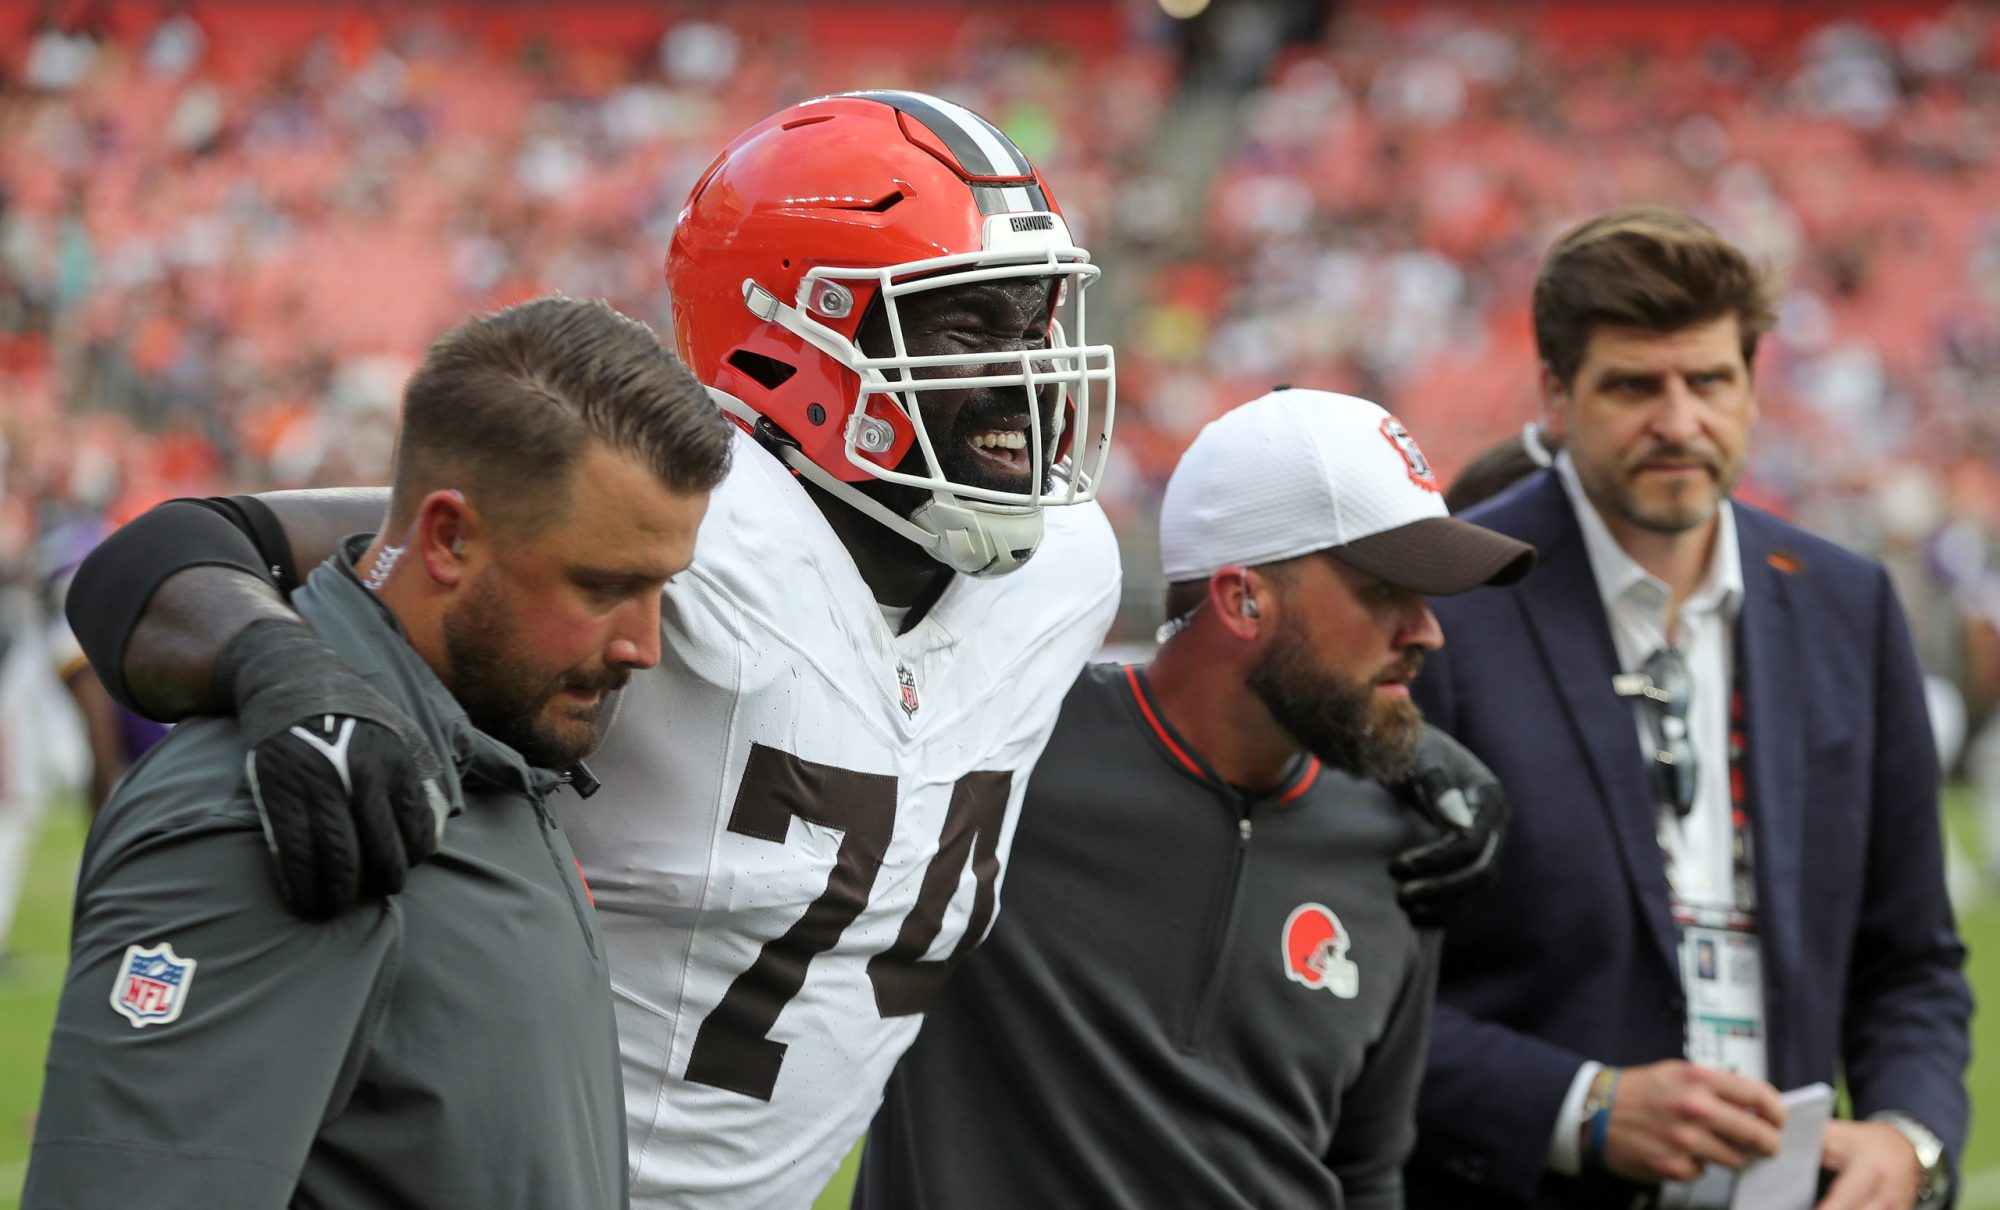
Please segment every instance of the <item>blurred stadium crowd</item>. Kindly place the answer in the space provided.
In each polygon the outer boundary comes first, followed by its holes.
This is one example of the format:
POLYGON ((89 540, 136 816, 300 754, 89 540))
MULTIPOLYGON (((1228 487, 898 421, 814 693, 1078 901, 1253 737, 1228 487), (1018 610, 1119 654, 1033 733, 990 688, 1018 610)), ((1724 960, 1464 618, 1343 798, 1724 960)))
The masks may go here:
POLYGON ((1157 574, 1144 528, 1174 457, 1206 419, 1282 380, 1368 395, 1408 418, 1446 474, 1535 414, 1528 288, 1547 240, 1575 218, 1629 200, 1663 201, 1695 212, 1786 274, 1784 318, 1758 363, 1765 420, 1745 495, 1890 563, 1909 604, 1925 663, 1961 688, 1975 726, 2000 685, 2000 10, 1986 4, 1308 4, 1247 0, 1177 24, 1151 2, 971 3, 582 4, 169 4, 131 2, 0 5, 0 580, 17 587, 14 632, 29 623, 28 595, 111 526, 167 496, 384 480, 400 380, 427 339, 466 314, 551 290, 603 298, 665 331, 662 253, 684 192, 729 134, 792 100, 834 89, 906 85, 957 99, 1002 124, 1053 181, 1081 239, 1107 264, 1108 323, 1121 360, 1117 453, 1105 500, 1128 539, 1129 635, 1156 621, 1157 574))

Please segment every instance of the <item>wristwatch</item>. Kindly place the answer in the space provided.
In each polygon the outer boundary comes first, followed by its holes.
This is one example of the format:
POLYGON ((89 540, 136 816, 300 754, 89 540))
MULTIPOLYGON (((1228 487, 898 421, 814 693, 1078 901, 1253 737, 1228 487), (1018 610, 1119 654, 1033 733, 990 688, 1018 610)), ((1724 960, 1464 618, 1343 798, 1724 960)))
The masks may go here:
POLYGON ((1870 1120, 1882 1122, 1894 1128, 1908 1140, 1915 1151, 1920 1170, 1916 1210, 1934 1210, 1943 1206, 1950 1187, 1950 1175, 1943 1143, 1935 1133, 1911 1115, 1900 1111, 1889 1110, 1872 1115, 1870 1120))

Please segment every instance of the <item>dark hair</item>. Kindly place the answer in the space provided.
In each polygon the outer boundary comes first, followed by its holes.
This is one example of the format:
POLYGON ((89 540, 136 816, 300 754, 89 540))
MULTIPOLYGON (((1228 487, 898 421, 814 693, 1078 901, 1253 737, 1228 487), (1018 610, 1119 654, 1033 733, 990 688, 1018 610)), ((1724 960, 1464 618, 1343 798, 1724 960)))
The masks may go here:
POLYGON ((475 506, 526 532, 563 515, 572 467, 592 440, 641 461, 670 490, 688 494, 712 490, 729 466, 732 427, 685 365, 645 326, 598 300, 543 297, 469 320, 434 341, 406 385, 396 457, 391 527, 408 523, 421 496, 444 486, 462 489, 475 506))
POLYGON ((1544 457, 1538 457, 1527 445, 1524 433, 1511 436, 1481 451, 1460 472, 1446 490, 1444 498, 1449 512, 1457 514, 1501 493, 1547 464, 1546 458, 1561 450, 1562 442, 1544 433, 1537 433, 1544 457))
POLYGON ((1739 321, 1745 365, 1751 363, 1759 338, 1775 324, 1775 289, 1769 276, 1751 264, 1745 254, 1704 223, 1678 211, 1662 206, 1632 206, 1609 211, 1565 233, 1548 252, 1533 290, 1533 323, 1538 354, 1561 384, 1571 384, 1596 325, 1606 324, 1670 332, 1733 314, 1739 321))
POLYGON ((1167 585, 1164 600, 1165 618, 1169 621, 1181 618, 1192 612, 1205 598, 1209 581, 1202 579, 1175 582, 1167 585))

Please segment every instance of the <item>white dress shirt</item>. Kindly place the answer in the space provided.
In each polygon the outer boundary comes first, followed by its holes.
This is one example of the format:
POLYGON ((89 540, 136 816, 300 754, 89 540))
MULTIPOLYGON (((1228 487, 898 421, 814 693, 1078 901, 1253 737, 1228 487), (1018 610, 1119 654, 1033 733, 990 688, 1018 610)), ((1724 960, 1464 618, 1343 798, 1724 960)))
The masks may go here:
MULTIPOLYGON (((1684 820, 1668 807, 1659 812, 1658 835, 1674 895, 1687 906, 1752 911, 1755 903, 1737 903, 1734 883, 1728 743, 1730 700, 1734 677, 1733 628, 1743 597, 1743 576, 1733 509, 1726 499, 1719 505, 1717 530, 1708 568, 1695 590, 1681 603, 1677 617, 1668 617, 1671 589, 1625 553, 1584 491, 1567 450, 1556 457, 1555 468, 1577 518, 1622 672, 1639 672, 1653 652, 1672 644, 1684 655, 1690 681, 1689 736, 1698 764, 1693 807, 1684 820)), ((1547 1165, 1556 1172, 1574 1176, 1580 1170, 1579 1135, 1582 1104, 1601 1064, 1587 1060, 1572 1081, 1550 1142, 1547 1165)), ((1658 743, 1650 720, 1634 699, 1634 716, 1640 752, 1650 758, 1658 743)))

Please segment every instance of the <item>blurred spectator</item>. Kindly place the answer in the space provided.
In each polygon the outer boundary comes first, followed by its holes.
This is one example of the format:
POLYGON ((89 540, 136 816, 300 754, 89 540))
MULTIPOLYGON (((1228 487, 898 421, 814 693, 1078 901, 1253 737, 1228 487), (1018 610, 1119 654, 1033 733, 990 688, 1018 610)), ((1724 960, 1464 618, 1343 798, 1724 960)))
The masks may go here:
MULTIPOLYGON (((1926 655, 1944 656, 1942 590, 1917 551, 1941 520, 1937 467, 2000 458, 2000 208, 2000 28, 1988 7, 1940 3, 1869 9, 1873 24, 1828 21, 1814 7, 1705 6, 1682 15, 1575 3, 1461 8, 1353 2, 1335 9, 1319 36, 1283 51, 1241 103, 1241 133, 1212 179, 1201 235, 1210 289, 1184 292, 1185 261, 1159 269, 1118 339, 1126 400, 1119 431, 1140 482, 1119 489, 1142 506, 1155 500, 1176 452, 1230 400, 1283 380, 1361 392, 1434 437, 1425 446, 1445 476, 1537 414, 1524 299, 1535 262, 1552 234, 1581 216, 1622 202, 1663 201, 1701 216, 1787 277, 1789 302, 1758 366, 1764 428, 1745 496, 1889 562, 1914 610, 1926 655)), ((2000 533, 2000 502, 1978 524, 2000 533)))
POLYGON ((168 496, 385 479, 400 383, 428 331, 550 289, 600 298, 667 329, 662 254, 687 190, 733 130, 806 94, 914 82, 1003 115, 1033 138, 1037 160, 1070 181, 1071 224, 1081 231, 1116 203, 1113 168, 1149 144, 1172 83, 1167 50, 1124 41, 1125 19, 1110 5, 1085 5, 1070 14, 911 10, 907 28, 857 28, 836 5, 792 4, 781 13, 708 3, 642 11, 616 4, 566 6, 558 13, 447 4, 410 12, 387 7, 251 6, 210 22, 203 7, 176 0, 153 12, 56 0, 34 11, 0 67, 10 119, 0 127, 0 529, 0 585, 37 586, 54 571, 35 559, 43 538, 78 520, 114 523, 168 496))
POLYGON ((43 659, 71 700, 89 767, 82 783, 86 805, 93 819, 130 766, 168 733, 168 726, 138 715, 114 701, 91 668, 63 615, 63 600, 78 565, 104 533, 96 521, 82 520, 58 529, 45 538, 42 562, 53 569, 44 603, 43 659))
POLYGON ((87 3, 48 4, 30 44, 22 79, 29 87, 49 91, 62 91, 76 88, 87 79, 97 62, 100 38, 95 19, 87 3))
POLYGON ((1454 478, 1445 493, 1445 502, 1452 513, 1457 514, 1507 490, 1535 471, 1552 465, 1554 456, 1563 447, 1561 442, 1544 434, 1539 423, 1530 421, 1516 434, 1503 439, 1472 458, 1454 478))
POLYGON ((420 334, 548 289, 598 297, 666 329, 660 258, 687 190, 733 130, 811 92, 878 86, 924 87, 994 115, 1064 189, 1073 231, 1110 263, 1101 319, 1121 351, 1117 466, 1103 498, 1140 556, 1166 474, 1191 435, 1229 403, 1286 381, 1377 397, 1419 429, 1444 475, 1536 414, 1522 300, 1548 237, 1578 216, 1634 199, 1681 205, 1786 272, 1789 301, 1758 368, 1766 411, 1746 496, 1891 563, 1932 666, 1959 650, 1959 610, 1922 555, 1926 537, 1951 519, 1937 467, 2000 458, 2000 28, 1988 7, 1934 2, 1868 8, 1870 22, 1827 22, 1813 5, 1622 9, 1572 0, 1455 9, 1364 0, 1319 8, 1218 4, 1198 31, 1166 21, 1154 0, 952 7, 817 0, 750 7, 693 0, 668 6, 235 6, 225 23, 180 0, 153 10, 52 0, 22 20, 4 62, 10 117, 0 137, 0 438, 8 443, 5 491, 32 531, 178 494, 380 479, 392 404, 333 400, 355 363, 408 364, 420 334), (1176 30, 1226 59, 1180 102, 1176 30), (1220 158, 1177 141, 1190 106, 1221 106, 1220 158))
POLYGON ((4 959, 37 828, 49 803, 62 791, 75 787, 81 779, 82 739, 75 712, 56 683, 35 611, 22 590, 0 588, 0 961, 4 959))

